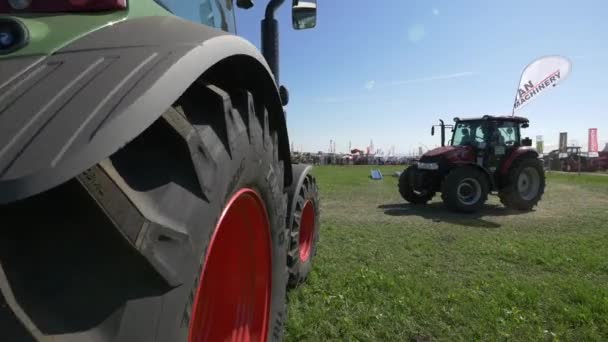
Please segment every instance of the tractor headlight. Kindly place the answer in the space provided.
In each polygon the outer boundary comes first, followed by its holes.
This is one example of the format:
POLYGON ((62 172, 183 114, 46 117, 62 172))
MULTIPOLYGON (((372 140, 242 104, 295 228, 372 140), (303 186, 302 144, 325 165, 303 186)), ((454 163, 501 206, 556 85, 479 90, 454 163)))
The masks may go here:
POLYGON ((418 169, 427 170, 438 170, 439 167, 437 163, 430 163, 418 162, 417 165, 418 169))
POLYGON ((16 20, 9 18, 0 18, 0 55, 7 54, 12 52, 22 47, 27 44, 28 38, 28 32, 24 25, 20 22, 16 20))
POLYGON ((10 32, 7 32, 4 31, 0 32, 0 48, 11 47, 9 46, 13 45, 15 39, 14 35, 10 32))
POLYGON ((16 10, 23 10, 27 8, 31 5, 32 0, 10 0, 8 1, 11 7, 16 10))

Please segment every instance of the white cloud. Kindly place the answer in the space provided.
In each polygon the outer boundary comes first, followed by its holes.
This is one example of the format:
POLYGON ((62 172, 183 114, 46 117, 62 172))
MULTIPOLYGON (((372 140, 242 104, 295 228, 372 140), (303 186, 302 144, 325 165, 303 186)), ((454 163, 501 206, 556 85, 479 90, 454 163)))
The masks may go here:
POLYGON ((350 102, 355 100, 359 97, 349 96, 342 97, 334 96, 330 96, 326 97, 323 97, 314 99, 314 102, 317 103, 327 104, 336 103, 341 103, 350 102))
MULTIPOLYGON (((417 83, 445 80, 472 76, 478 73, 467 71, 465 72, 461 72, 449 74, 402 80, 388 82, 386 83, 378 83, 374 80, 371 80, 365 83, 364 87, 368 90, 376 88, 385 88, 417 83)), ((330 104, 335 103, 343 103, 355 101, 365 100, 374 96, 374 94, 364 94, 362 93, 356 96, 330 96, 312 99, 316 103, 330 104)))
POLYGON ((437 8, 433 8, 432 11, 433 15, 437 16, 438 14, 439 16, 439 10, 437 8))
POLYGON ((415 83, 434 81, 452 79, 472 76, 476 74, 475 72, 465 71, 467 72, 461 72, 449 74, 433 76, 419 78, 403 80, 396 81, 390 82, 382 86, 396 86, 415 83))
POLYGON ((408 37, 409 41, 415 43, 421 40, 425 37, 426 33, 424 26, 420 25, 412 25, 408 30, 408 37))

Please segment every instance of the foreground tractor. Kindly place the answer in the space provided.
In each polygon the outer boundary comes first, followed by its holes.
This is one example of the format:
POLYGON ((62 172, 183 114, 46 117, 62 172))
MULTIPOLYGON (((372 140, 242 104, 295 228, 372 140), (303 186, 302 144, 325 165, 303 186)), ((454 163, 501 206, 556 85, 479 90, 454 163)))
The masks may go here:
MULTIPOLYGON (((455 124, 448 126, 441 121, 442 146, 427 152, 412 166, 407 168, 401 175, 399 181, 399 192, 405 200, 414 204, 424 204, 433 198, 437 192, 441 192, 442 200, 447 207, 455 211, 472 212, 479 210, 485 202, 490 192, 497 191, 501 201, 506 207, 522 210, 530 210, 541 200, 545 186, 545 178, 542 160, 538 159, 538 154, 531 146, 532 142, 529 138, 521 139, 520 128, 528 127, 528 119, 514 116, 485 116, 481 118, 465 119, 454 118, 455 124), (448 146, 445 146, 445 128, 453 128, 453 135, 448 146)), ((436 131, 433 125, 432 134, 436 131)))
MULTIPOLYGON (((316 182, 308 166, 291 164, 284 105, 288 103, 288 91, 279 83, 278 22, 273 16, 284 0, 269 0, 262 26, 262 52, 235 34, 234 5, 245 9, 253 6, 252 0, 111 0, 89 1, 45 0, 0 0, 0 341, 258 341, 281 340, 286 318, 286 289, 304 281, 310 271, 319 233, 319 202, 316 182)), ((316 23, 316 1, 293 1, 293 26, 297 29, 313 28, 316 23)))

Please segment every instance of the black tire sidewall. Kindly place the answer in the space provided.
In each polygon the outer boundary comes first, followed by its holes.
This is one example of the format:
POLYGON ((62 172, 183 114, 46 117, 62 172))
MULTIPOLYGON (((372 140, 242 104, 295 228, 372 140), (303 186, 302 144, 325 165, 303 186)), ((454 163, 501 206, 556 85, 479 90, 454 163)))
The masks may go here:
POLYGON ((312 203, 314 212, 314 218, 313 237, 311 243, 311 248, 309 257, 306 261, 302 261, 299 255, 299 232, 294 238, 295 241, 291 242, 297 245, 295 253, 293 265, 290 269, 290 274, 289 285, 293 287, 305 281, 308 277, 312 269, 314 256, 316 255, 317 251, 320 227, 320 213, 318 189, 316 183, 311 176, 308 179, 308 189, 303 184, 304 190, 302 195, 299 191, 297 196, 303 200, 304 204, 309 201, 312 203))
POLYGON ((544 193, 545 185, 545 175, 541 160, 534 158, 530 158, 526 157, 515 161, 513 166, 509 170, 507 176, 507 185, 501 190, 499 194, 501 201, 505 206, 521 210, 530 210, 538 203, 544 193), (530 200, 526 200, 521 197, 518 190, 518 180, 521 173, 528 167, 534 168, 538 174, 539 187, 536 196, 530 200))
POLYGON ((400 193, 403 199, 413 204, 425 204, 435 196, 435 192, 430 189, 429 188, 425 194, 417 194, 415 193, 410 180, 414 177, 414 173, 418 171, 417 165, 412 165, 404 170, 401 174, 399 178, 398 187, 400 193))
POLYGON ((486 202, 489 191, 489 185, 486 175, 480 170, 471 166, 461 166, 450 171, 444 180, 442 186, 442 198, 446 206, 452 210, 464 212, 473 212, 479 210, 484 204, 486 202), (472 178, 478 181, 481 187, 481 195, 478 201, 473 204, 469 205, 462 203, 459 198, 457 193, 459 184, 467 178, 472 178))
POLYGON ((198 226, 198 234, 192 236, 192 245, 195 254, 199 256, 198 262, 191 266, 188 279, 184 284, 163 296, 162 311, 159 321, 157 341, 187 341, 191 313, 206 254, 220 216, 227 203, 235 193, 242 189, 247 188, 255 190, 263 200, 270 226, 272 264, 271 268, 272 280, 268 334, 268 340, 275 341, 282 339, 286 315, 286 291, 288 274, 285 265, 287 246, 285 225, 286 199, 283 190, 283 176, 272 137, 268 136, 267 129, 257 127, 259 136, 264 137, 263 141, 249 141, 247 132, 234 132, 230 145, 231 152, 214 161, 217 169, 208 171, 215 173, 214 191, 208 196, 209 204, 206 212, 198 226))

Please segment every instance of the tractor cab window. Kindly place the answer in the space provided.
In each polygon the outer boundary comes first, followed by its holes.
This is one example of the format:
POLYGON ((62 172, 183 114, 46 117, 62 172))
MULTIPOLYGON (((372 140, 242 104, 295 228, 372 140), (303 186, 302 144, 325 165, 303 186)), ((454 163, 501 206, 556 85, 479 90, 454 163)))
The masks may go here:
POLYGON ((225 31, 235 33, 236 31, 233 4, 233 0, 156 0, 175 15, 191 21, 198 22, 225 31))
POLYGON ((498 139, 497 144, 500 145, 512 146, 518 143, 520 139, 519 132, 519 128, 518 124, 514 122, 504 121, 498 121, 497 124, 498 139))
POLYGON ((490 137, 490 132, 491 132, 489 123, 485 121, 479 123, 476 127, 475 136, 475 141, 478 145, 482 143, 486 143, 490 137))
POLYGON ((471 140, 470 126, 468 124, 462 123, 458 123, 455 128, 454 131, 454 135, 452 141, 452 145, 455 146, 459 146, 470 145, 472 141, 471 140))
POLYGON ((457 123, 455 128, 452 143, 453 146, 467 146, 465 145, 477 146, 481 144, 486 143, 488 138, 488 125, 486 122, 476 121, 468 121, 466 122, 461 122, 457 123))

